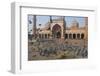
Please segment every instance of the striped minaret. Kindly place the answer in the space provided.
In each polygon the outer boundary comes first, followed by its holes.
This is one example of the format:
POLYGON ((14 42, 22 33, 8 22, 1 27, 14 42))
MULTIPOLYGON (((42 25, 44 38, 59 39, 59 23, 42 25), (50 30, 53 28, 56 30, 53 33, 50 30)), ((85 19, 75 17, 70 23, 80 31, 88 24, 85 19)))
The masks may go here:
POLYGON ((65 33, 66 27, 65 16, 62 16, 63 24, 63 28, 62 32, 63 30, 62 36, 63 40, 65 37, 65 33))
POLYGON ((36 37, 36 15, 33 15, 33 35, 35 39, 36 37))
POLYGON ((63 21, 65 26, 65 16, 63 16, 63 21))
POLYGON ((88 43, 88 17, 85 17, 85 26, 86 34, 84 43, 84 47, 87 46, 89 45, 87 45, 88 43))
POLYGON ((52 23, 52 16, 50 16, 50 23, 52 23))
POLYGON ((88 26, 88 17, 85 17, 85 26, 88 26))

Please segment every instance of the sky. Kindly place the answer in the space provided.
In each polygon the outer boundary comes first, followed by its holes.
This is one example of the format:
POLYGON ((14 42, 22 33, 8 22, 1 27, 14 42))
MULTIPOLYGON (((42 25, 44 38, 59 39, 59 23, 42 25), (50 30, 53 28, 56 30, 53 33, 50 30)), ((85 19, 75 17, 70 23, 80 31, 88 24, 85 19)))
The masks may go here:
MULTIPOLYGON (((71 25, 73 21, 74 20, 75 20, 79 23, 79 27, 83 27, 85 24, 85 17, 75 16, 65 16, 66 26, 67 27, 71 27, 71 25)), ((41 25, 41 27, 45 27, 45 25, 49 20, 50 22, 50 16, 47 16, 40 15, 36 16, 36 25, 38 29, 39 25, 40 23, 41 25)), ((28 31, 30 31, 32 29, 33 23, 33 17, 34 19, 33 15, 28 15, 28 29, 29 27, 28 31)), ((52 19, 56 19, 62 16, 52 16, 52 19)))

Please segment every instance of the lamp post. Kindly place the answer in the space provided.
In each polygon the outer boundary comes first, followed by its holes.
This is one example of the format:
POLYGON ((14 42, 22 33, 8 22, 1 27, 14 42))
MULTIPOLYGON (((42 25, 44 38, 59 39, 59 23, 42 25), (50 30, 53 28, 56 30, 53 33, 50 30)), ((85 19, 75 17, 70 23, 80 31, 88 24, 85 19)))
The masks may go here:
POLYGON ((39 33, 41 25, 40 23, 39 26, 38 33, 38 37, 39 37, 39 33))

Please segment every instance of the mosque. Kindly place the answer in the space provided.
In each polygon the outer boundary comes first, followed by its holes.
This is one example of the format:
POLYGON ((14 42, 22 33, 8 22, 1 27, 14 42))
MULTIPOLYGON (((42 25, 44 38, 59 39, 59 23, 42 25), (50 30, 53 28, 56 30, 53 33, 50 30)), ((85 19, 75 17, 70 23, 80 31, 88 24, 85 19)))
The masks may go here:
MULTIPOLYGON (((33 36, 39 39, 48 39, 46 40, 53 39, 57 39, 63 41, 64 41, 64 43, 72 45, 84 46, 87 47, 88 41, 88 19, 89 18, 85 17, 85 23, 83 27, 80 27, 80 26, 77 20, 75 19, 74 18, 72 24, 71 22, 71 27, 65 27, 67 26, 67 22, 65 21, 65 17, 61 17, 56 19, 52 19, 50 15, 50 20, 44 25, 46 26, 42 28, 38 28, 37 30, 36 25, 36 21, 34 21, 33 28, 33 36)), ((36 20, 35 17, 34 20, 36 20)))

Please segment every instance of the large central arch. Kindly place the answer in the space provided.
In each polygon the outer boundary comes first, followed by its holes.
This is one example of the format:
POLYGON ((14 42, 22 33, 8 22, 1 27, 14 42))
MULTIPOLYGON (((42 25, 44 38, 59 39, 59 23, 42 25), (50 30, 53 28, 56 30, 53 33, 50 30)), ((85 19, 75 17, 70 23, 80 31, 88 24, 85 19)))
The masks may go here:
POLYGON ((61 26, 59 24, 55 24, 52 29, 52 32, 53 38, 61 38, 61 26))

